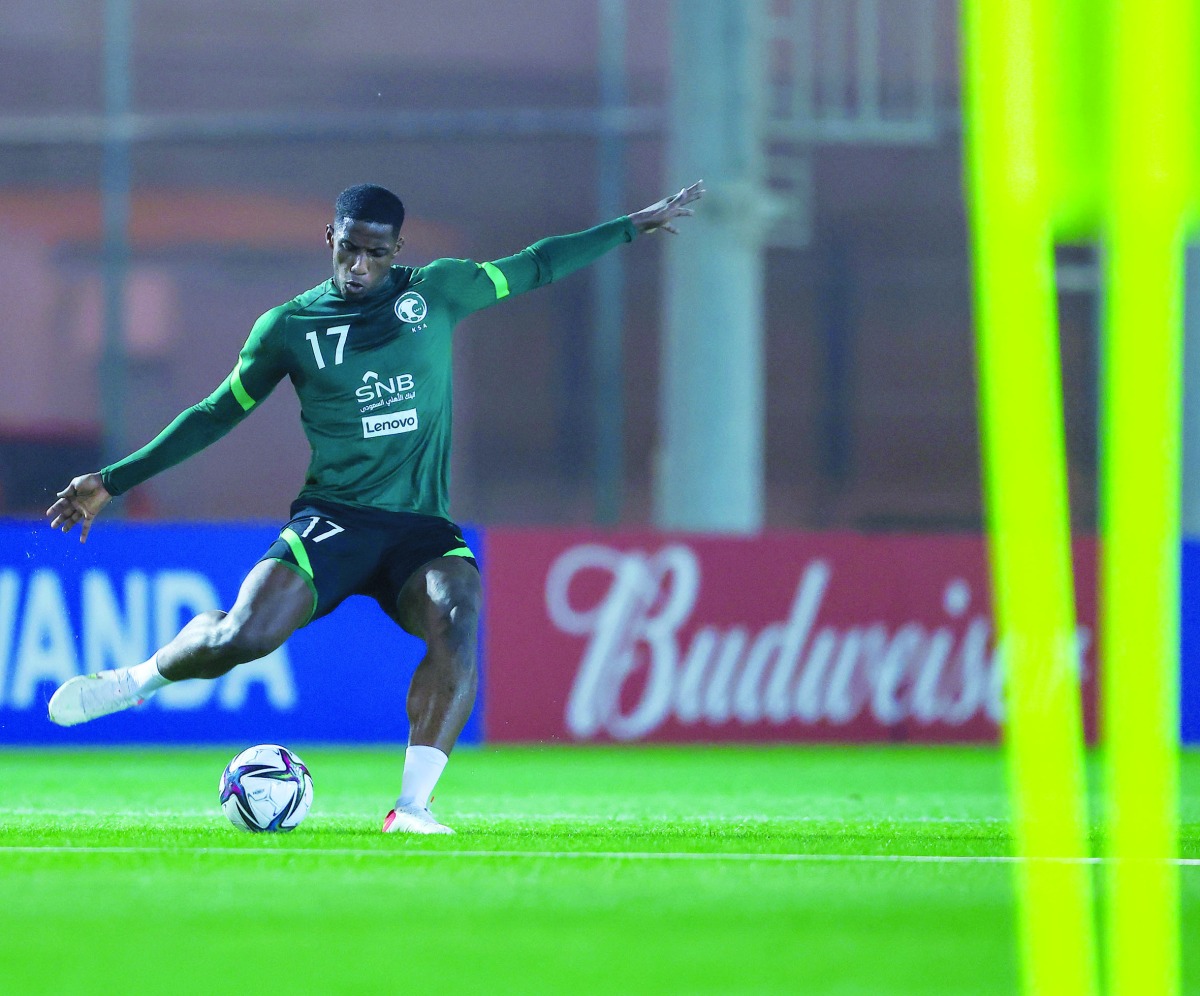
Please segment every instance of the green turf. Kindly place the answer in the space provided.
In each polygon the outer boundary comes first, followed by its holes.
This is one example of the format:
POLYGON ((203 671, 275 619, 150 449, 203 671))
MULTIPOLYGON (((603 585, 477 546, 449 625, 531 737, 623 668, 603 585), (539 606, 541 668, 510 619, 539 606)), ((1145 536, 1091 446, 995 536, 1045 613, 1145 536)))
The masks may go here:
MULTIPOLYGON (((494 749, 458 752, 443 778, 434 809, 460 832, 455 838, 384 838, 377 829, 398 782, 399 751, 358 751, 294 744, 314 773, 316 793, 310 818, 290 835, 248 835, 232 830, 215 804, 217 778, 234 750, 0 751, 0 993, 379 993, 412 989, 458 993, 1016 993, 1012 865, 997 863, 860 860, 871 855, 999 856, 1011 852, 1000 756, 992 749, 841 748, 689 749, 494 749)), ((1183 855, 1200 858, 1200 754, 1184 757, 1183 855)), ((1200 936, 1200 866, 1181 869, 1185 938, 1200 936)), ((1200 994, 1200 957, 1185 944, 1185 992, 1200 994)))

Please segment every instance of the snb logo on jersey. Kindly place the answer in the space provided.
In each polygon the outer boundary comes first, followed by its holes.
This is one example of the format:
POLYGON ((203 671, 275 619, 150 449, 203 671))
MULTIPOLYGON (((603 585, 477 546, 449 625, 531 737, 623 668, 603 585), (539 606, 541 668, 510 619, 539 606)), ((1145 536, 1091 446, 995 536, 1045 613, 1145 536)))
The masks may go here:
POLYGON ((388 405, 405 397, 411 400, 415 386, 413 375, 408 373, 399 374, 383 380, 375 371, 368 371, 363 377, 363 385, 356 389, 355 395, 360 404, 366 404, 377 401, 381 401, 388 405))
POLYGON ((402 411, 362 417, 364 439, 415 431, 418 427, 418 416, 416 408, 402 411))
POLYGON ((425 300, 420 294, 414 291, 407 291, 396 300, 394 307, 395 314, 403 323, 416 324, 424 321, 428 312, 428 308, 425 300))

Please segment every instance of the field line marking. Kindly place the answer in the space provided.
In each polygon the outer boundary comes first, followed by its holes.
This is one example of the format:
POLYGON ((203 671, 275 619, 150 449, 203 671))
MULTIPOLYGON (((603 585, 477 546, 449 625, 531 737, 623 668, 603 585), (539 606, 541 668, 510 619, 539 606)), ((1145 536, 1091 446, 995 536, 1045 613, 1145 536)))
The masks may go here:
MULTIPOLYGON (((0 845, 0 854, 153 854, 257 856, 276 855, 291 856, 310 855, 371 858, 445 857, 450 858, 514 858, 548 860, 608 860, 803 863, 1013 864, 1030 863, 1100 865, 1112 863, 1109 859, 1096 857, 1080 858, 1037 858, 1006 855, 944 855, 812 853, 561 851, 463 849, 455 850, 389 850, 381 848, 215 847, 158 846, 0 845)), ((1183 867, 1200 867, 1200 858, 1170 859, 1170 864, 1183 867)))
MULTIPOLYGON (((581 823, 618 824, 669 821, 685 824, 712 823, 730 824, 751 823, 777 823, 796 824, 815 823, 842 824, 867 820, 892 824, 1004 824, 1009 822, 1006 817, 878 816, 871 814, 852 817, 827 817, 754 813, 733 815, 712 813, 667 814, 663 813, 600 815, 589 813, 520 813, 480 812, 455 812, 451 815, 457 820, 506 820, 528 822, 568 821, 581 823)), ((101 817, 117 819, 172 818, 201 818, 215 816, 216 808, 187 810, 156 809, 129 810, 81 809, 58 809, 26 807, 0 807, 0 817, 44 817, 67 818, 101 817)), ((310 813, 309 820, 352 819, 377 819, 377 810, 310 813)))

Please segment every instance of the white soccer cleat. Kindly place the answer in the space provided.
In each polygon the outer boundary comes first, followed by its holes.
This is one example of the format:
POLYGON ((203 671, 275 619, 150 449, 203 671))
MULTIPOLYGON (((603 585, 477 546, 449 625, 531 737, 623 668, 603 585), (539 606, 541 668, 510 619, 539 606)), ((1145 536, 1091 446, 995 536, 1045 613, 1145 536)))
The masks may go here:
POLYGON ((51 721, 60 726, 73 726, 141 704, 145 701, 139 694, 127 669, 108 670, 72 678, 59 687, 50 700, 48 710, 51 721))
POLYGON ((455 833, 453 829, 438 822, 427 808, 409 804, 392 810, 387 814, 382 829, 384 833, 447 834, 451 835, 455 833))

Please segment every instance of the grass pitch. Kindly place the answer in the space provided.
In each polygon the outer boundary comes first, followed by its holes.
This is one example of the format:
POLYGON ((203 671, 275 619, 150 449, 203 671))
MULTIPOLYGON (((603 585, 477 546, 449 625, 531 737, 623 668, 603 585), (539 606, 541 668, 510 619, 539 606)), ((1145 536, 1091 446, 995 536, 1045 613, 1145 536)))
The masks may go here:
MULTIPOLYGON (((1001 755, 990 748, 490 749, 457 751, 440 785, 434 811, 459 831, 451 838, 384 837, 377 830, 398 786, 402 751, 338 749, 295 743, 315 778, 315 800, 309 819, 291 835, 248 835, 229 827, 215 800, 224 763, 239 749, 39 751, 0 750, 0 991, 7 993, 201 993, 272 990, 320 994, 421 990, 478 993, 1015 993, 1014 892, 1001 755)), ((1185 993, 1200 993, 1200 895, 1200 866, 1182 866, 1185 993)), ((1183 857, 1200 860, 1200 754, 1190 753, 1183 762, 1183 857)))

